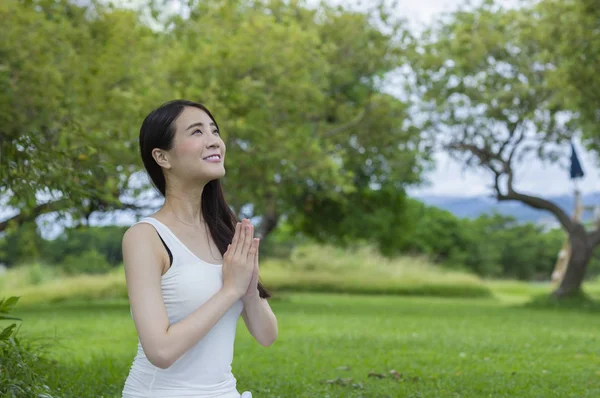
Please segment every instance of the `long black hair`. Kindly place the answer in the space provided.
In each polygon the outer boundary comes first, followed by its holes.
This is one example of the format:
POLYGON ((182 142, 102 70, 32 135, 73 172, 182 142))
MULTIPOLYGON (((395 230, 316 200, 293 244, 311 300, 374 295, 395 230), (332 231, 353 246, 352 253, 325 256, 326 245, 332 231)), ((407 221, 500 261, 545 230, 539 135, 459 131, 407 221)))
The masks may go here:
MULTIPOLYGON (((144 166, 154 185, 165 198, 166 194, 166 180, 161 167, 157 164, 152 155, 153 148, 157 148, 168 151, 172 148, 175 134, 174 123, 179 116, 186 107, 193 107, 201 109, 208 114, 218 128, 218 124, 208 109, 202 104, 186 100, 174 100, 165 103, 150 113, 144 120, 140 129, 139 144, 141 156, 144 166)), ((220 181, 216 179, 207 183, 203 190, 201 200, 201 210, 212 237, 221 254, 224 255, 233 238, 235 231, 235 225, 238 221, 237 217, 227 204, 220 181)), ((258 287, 260 298, 267 298, 271 297, 270 293, 265 289, 260 281, 258 287)))

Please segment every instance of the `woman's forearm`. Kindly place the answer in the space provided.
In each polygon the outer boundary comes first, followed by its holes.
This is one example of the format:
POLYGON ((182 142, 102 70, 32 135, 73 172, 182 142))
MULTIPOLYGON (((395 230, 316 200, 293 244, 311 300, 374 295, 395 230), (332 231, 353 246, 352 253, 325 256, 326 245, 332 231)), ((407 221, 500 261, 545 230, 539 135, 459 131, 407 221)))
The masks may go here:
POLYGON ((267 300, 262 298, 257 294, 252 296, 243 298, 244 308, 242 315, 249 331, 254 338, 263 346, 270 346, 277 339, 278 329, 277 320, 267 300))

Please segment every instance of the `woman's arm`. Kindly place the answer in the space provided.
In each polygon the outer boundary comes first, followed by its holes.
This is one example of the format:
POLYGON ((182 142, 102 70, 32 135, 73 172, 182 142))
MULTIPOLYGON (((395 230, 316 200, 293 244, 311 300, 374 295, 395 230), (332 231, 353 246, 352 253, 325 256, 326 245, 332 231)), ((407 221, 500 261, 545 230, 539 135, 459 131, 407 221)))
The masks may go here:
POLYGON ((259 251, 260 241, 254 257, 254 266, 251 280, 247 290, 242 299, 244 306, 242 313, 243 318, 247 328, 252 336, 263 346, 270 346, 276 340, 278 333, 278 329, 277 320, 266 299, 260 298, 258 288, 259 260, 259 251))
POLYGON ((153 226, 141 222, 127 230, 123 237, 122 243, 123 257, 128 293, 134 321, 142 347, 149 361, 159 368, 168 368, 182 355, 206 335, 236 301, 243 295, 228 287, 224 287, 198 309, 181 321, 173 325, 170 324, 161 293, 161 278, 163 267, 168 260, 168 255, 160 250, 163 246, 153 226))
POLYGON ((263 346, 270 346, 276 340, 278 333, 278 329, 277 320, 267 300, 262 298, 257 294, 250 296, 246 296, 242 298, 244 308, 242 312, 242 316, 246 326, 251 335, 263 346))

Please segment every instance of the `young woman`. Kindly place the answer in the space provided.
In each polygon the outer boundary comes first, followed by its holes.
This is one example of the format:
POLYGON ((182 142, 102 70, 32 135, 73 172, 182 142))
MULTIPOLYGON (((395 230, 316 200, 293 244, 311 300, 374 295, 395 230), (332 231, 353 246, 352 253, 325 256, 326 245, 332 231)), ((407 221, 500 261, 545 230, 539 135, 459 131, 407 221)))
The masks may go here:
MULTIPOLYGON (((226 203, 219 179, 224 176, 225 144, 219 134, 219 128, 213 116, 203 105, 189 101, 177 100, 164 104, 149 114, 142 124, 139 139, 142 161, 153 183, 165 198, 164 205, 155 214, 144 218, 130 227, 123 236, 122 248, 131 313, 139 338, 138 349, 123 389, 123 398, 157 397, 161 398, 240 398, 231 369, 236 327, 240 314, 249 332, 263 346, 270 346, 278 335, 277 321, 266 299, 271 297, 258 280, 258 258, 259 240, 254 237, 253 227, 247 219, 238 222, 226 203)), ((251 392, 244 392, 241 397, 251 397, 251 392)))

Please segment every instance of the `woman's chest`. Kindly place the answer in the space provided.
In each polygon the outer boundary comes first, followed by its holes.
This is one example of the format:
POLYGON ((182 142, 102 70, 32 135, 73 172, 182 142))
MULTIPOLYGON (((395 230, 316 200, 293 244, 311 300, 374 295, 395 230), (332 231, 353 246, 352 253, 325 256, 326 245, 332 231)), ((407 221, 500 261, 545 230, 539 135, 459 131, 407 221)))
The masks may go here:
POLYGON ((223 284, 221 267, 211 266, 203 263, 193 262, 194 263, 179 264, 175 263, 163 277, 161 283, 163 298, 169 314, 183 314, 184 316, 194 311, 209 300, 212 297, 222 288, 223 284))

